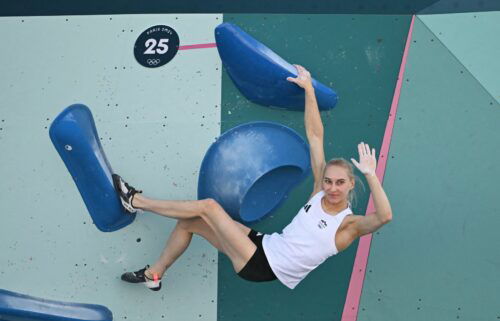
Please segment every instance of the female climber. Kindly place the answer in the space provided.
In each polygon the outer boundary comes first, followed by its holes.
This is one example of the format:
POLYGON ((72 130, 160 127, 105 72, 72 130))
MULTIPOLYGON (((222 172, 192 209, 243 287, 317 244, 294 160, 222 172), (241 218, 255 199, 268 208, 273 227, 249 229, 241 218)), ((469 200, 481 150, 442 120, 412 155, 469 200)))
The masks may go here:
POLYGON ((244 279, 256 282, 278 280, 288 287, 292 289, 314 269, 328 258, 344 250, 358 238, 375 231, 392 219, 392 210, 387 197, 375 173, 376 167, 375 151, 363 142, 358 145, 359 161, 351 158, 352 162, 366 178, 371 191, 376 211, 373 215, 352 215, 350 204, 353 197, 356 178, 353 172, 353 166, 345 159, 335 159, 325 162, 323 138, 324 130, 317 104, 310 74, 303 66, 296 65, 299 76, 286 78, 305 90, 305 126, 307 138, 310 146, 311 164, 314 180, 314 187, 310 198, 290 223, 283 229, 282 233, 262 234, 232 219, 214 199, 187 201, 153 200, 146 197, 115 174, 113 178, 114 184, 123 205, 128 212, 134 213, 139 209, 176 219, 177 223, 169 238, 165 247, 158 260, 153 264, 137 271, 124 273, 121 278, 127 282, 144 284, 150 289, 156 291, 161 288, 161 279, 169 267, 180 257, 190 244, 193 234, 199 234, 220 251, 228 256, 237 274, 244 279))

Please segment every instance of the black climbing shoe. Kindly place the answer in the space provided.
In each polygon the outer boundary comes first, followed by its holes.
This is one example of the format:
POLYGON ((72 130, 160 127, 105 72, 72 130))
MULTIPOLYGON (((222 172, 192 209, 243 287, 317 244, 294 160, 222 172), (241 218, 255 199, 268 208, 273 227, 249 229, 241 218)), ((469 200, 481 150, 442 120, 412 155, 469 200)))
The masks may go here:
POLYGON ((122 273, 121 279, 126 282, 133 283, 141 283, 151 290, 155 291, 159 291, 161 288, 161 279, 158 278, 150 279, 145 275, 145 271, 150 267, 147 264, 144 268, 134 272, 127 272, 123 274, 122 273))
POLYGON ((112 174, 112 176, 114 187, 119 196, 121 202, 126 211, 132 214, 136 213, 137 209, 132 206, 132 202, 133 198, 136 193, 142 193, 142 191, 138 190, 131 186, 123 180, 120 176, 116 174, 112 174))

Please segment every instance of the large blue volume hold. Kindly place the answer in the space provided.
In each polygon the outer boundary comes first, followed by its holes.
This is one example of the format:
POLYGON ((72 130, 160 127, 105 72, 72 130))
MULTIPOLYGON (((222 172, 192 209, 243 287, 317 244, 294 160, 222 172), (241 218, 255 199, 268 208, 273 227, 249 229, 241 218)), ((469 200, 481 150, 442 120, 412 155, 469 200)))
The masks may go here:
POLYGON ((38 321, 42 320, 59 321, 113 321, 112 312, 104 306, 92 304, 72 303, 43 299, 0 289, 0 320, 19 321, 38 321))
POLYGON ((66 108, 52 123, 49 132, 51 140, 71 175, 94 222, 98 229, 104 232, 109 232, 117 230, 129 224, 134 220, 135 216, 126 212, 122 206, 113 186, 112 177, 112 170, 101 145, 90 109, 84 105, 75 104, 66 108))
MULTIPOLYGON (((287 81, 287 77, 297 77, 297 71, 295 67, 283 59, 266 46, 249 35, 237 26, 230 23, 224 23, 215 28, 215 36, 220 57, 229 75, 237 87, 248 100, 261 105, 300 111, 304 111, 304 90, 296 85, 287 81)), ((319 110, 326 110, 332 109, 336 105, 338 98, 337 94, 332 89, 313 79, 319 110)))
POLYGON ((201 164, 198 185, 198 199, 213 198, 236 220, 249 223, 263 219, 281 204, 286 198, 289 191, 310 174, 310 157, 308 144, 296 132, 289 128, 280 124, 269 122, 251 122, 233 128, 221 135, 217 141, 210 146, 201 164))

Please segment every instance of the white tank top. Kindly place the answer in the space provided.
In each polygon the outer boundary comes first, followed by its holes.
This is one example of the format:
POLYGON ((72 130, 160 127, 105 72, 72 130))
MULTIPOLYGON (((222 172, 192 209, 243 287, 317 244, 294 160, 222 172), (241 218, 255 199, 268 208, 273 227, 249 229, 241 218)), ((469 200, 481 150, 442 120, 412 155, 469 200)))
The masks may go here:
POLYGON ((328 258, 338 253, 335 243, 335 235, 344 218, 348 215, 352 214, 350 207, 348 207, 334 216, 327 213, 322 209, 321 202, 324 192, 320 191, 310 199, 308 203, 302 208, 294 218, 291 223, 284 228, 282 234, 274 233, 270 235, 265 235, 263 239, 263 248, 272 270, 280 281, 286 286, 292 289, 314 269, 328 258))

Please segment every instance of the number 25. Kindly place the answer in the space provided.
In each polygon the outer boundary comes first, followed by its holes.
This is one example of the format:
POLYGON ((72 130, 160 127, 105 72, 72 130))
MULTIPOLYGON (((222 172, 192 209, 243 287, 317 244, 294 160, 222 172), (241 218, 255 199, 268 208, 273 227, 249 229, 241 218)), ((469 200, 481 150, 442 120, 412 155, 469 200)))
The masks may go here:
POLYGON ((156 39, 150 38, 152 39, 148 39, 145 43, 145 45, 147 48, 144 54, 164 54, 168 51, 168 47, 167 42, 168 44, 169 39, 160 39, 158 43, 157 43, 156 39), (158 47, 155 49, 156 45, 158 47))

